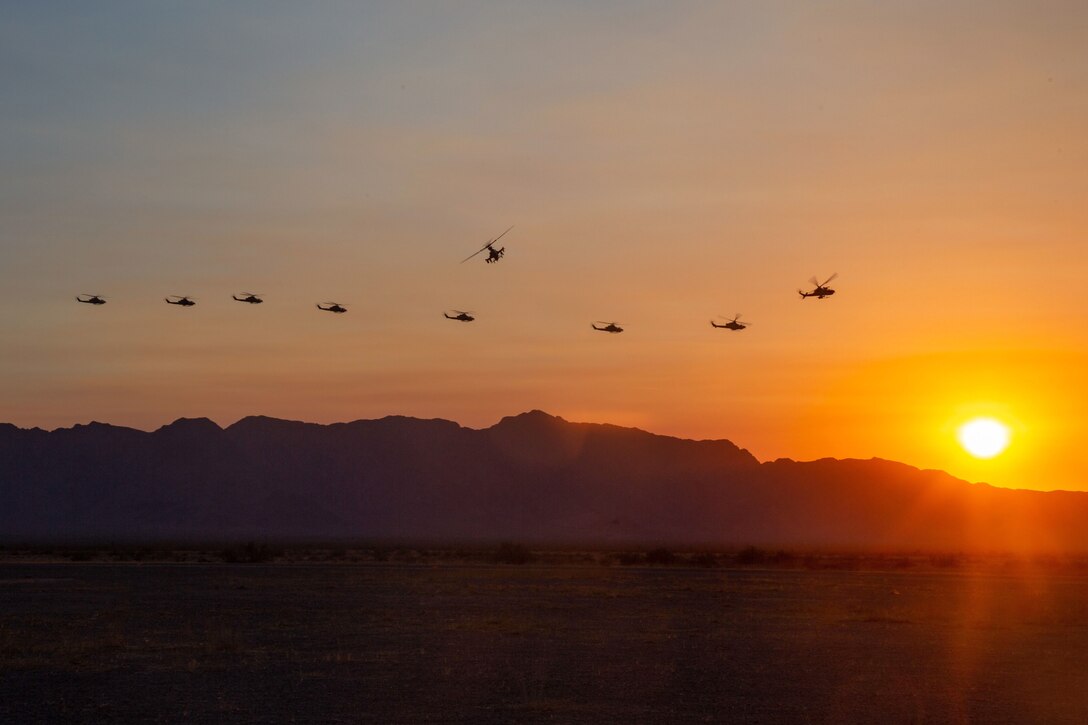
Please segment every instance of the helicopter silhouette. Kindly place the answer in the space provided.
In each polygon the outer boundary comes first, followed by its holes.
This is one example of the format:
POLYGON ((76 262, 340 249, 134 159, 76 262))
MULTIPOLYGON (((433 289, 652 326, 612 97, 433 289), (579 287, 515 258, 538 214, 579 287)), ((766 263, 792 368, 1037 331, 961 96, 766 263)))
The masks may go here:
POLYGON ((496 249, 493 245, 514 227, 511 226, 497 237, 493 238, 477 251, 460 262, 463 264, 486 250, 488 251, 488 256, 485 262, 489 264, 499 261, 505 255, 505 248, 503 247, 496 249))
POLYGON ((810 292, 798 291, 802 299, 809 297, 815 297, 819 300, 835 294, 835 290, 826 286, 839 275, 835 273, 822 283, 817 282, 816 277, 811 277, 810 282, 816 287, 810 292))
POLYGON ((244 292, 242 298, 232 294, 232 298, 237 301, 253 304, 259 304, 264 302, 259 295, 253 293, 244 292))
POLYGON ((475 320, 475 318, 471 312, 468 312, 456 310, 451 310, 457 314, 452 316, 447 313, 443 313, 445 318, 465 322, 471 322, 475 320))
MULTIPOLYGON (((738 312, 734 317, 723 324, 718 324, 711 319, 710 323, 714 328, 727 329, 734 331, 738 331, 746 329, 746 327, 752 323, 739 321, 740 314, 738 312)), ((719 315, 719 318, 726 319, 725 316, 719 315)))
POLYGON ((338 303, 332 302, 324 303, 330 306, 324 307, 319 303, 316 305, 319 310, 332 312, 337 314, 341 314, 347 311, 346 307, 338 303))
POLYGON ((598 321, 595 323, 591 323, 591 327, 595 330, 616 334, 614 333, 620 333, 624 331, 616 322, 606 322, 598 321), (604 325, 604 327, 597 327, 598 324, 604 325))
POLYGON ((95 305, 101 305, 106 304, 106 300, 98 295, 82 294, 75 297, 78 302, 95 305), (81 299, 85 297, 90 299, 81 299))
POLYGON ((169 304, 189 307, 194 306, 196 303, 188 296, 171 295, 163 299, 169 304))

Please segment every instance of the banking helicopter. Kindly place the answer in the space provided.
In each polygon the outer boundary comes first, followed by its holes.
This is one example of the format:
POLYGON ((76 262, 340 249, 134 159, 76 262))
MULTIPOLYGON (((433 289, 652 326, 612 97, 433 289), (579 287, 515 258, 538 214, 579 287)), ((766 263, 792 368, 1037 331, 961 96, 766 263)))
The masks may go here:
POLYGON ((189 307, 193 306, 197 303, 188 296, 171 295, 163 299, 169 304, 189 307))
POLYGON ((346 307, 338 303, 332 302, 325 303, 328 306, 324 307, 319 303, 316 305, 319 310, 332 312, 337 314, 341 314, 347 311, 346 307))
POLYGON ((95 305, 101 305, 106 304, 106 300, 102 297, 98 295, 82 294, 75 297, 78 302, 95 305), (84 298, 90 298, 88 299, 82 299, 84 298))
MULTIPOLYGON (((751 324, 750 322, 740 322, 739 319, 740 315, 738 312, 734 317, 723 324, 718 324, 713 320, 709 321, 713 328, 728 329, 734 331, 738 331, 746 329, 747 326, 751 324)), ((719 315, 719 319, 726 319, 724 315, 719 315)))
POLYGON ((264 302, 260 295, 252 293, 244 292, 242 298, 232 294, 232 298, 237 301, 253 304, 260 304, 264 302))
POLYGON ((598 321, 595 323, 591 323, 592 328, 598 331, 602 331, 610 333, 620 333, 625 330, 615 322, 606 322, 598 321), (604 325, 603 327, 598 327, 597 324, 604 325))
POLYGON ((464 322, 471 322, 475 320, 472 312, 468 312, 456 310, 450 310, 458 314, 452 316, 445 312, 443 313, 445 318, 452 320, 456 320, 464 322))
POLYGON ((505 248, 503 247, 496 249, 493 245, 498 242, 501 238, 513 228, 513 225, 501 234, 487 242, 482 248, 460 262, 463 263, 468 261, 486 250, 488 251, 488 256, 485 262, 489 264, 499 261, 504 256, 505 248))
POLYGON ((802 299, 809 297, 814 297, 821 299, 835 294, 835 290, 826 286, 839 275, 835 273, 822 283, 817 282, 816 277, 812 277, 810 281, 815 287, 811 292, 805 292, 799 289, 798 291, 802 299))

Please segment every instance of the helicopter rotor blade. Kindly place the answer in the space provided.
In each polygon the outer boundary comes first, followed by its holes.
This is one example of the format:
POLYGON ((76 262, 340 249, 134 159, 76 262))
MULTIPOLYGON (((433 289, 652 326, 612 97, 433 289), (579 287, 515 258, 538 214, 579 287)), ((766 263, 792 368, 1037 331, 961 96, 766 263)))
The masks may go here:
POLYGON ((515 227, 512 225, 501 234, 490 241, 489 245, 497 242, 511 230, 515 227))
POLYGON ((467 257, 460 262, 463 263, 468 261, 481 253, 489 248, 493 242, 490 241, 477 251, 467 257))
POLYGON ((824 286, 828 284, 832 281, 837 278, 838 274, 837 272, 833 274, 819 286, 824 286))
POLYGON ((810 276, 809 282, 814 286, 820 286, 820 285, 816 277, 812 276, 811 278, 810 276))

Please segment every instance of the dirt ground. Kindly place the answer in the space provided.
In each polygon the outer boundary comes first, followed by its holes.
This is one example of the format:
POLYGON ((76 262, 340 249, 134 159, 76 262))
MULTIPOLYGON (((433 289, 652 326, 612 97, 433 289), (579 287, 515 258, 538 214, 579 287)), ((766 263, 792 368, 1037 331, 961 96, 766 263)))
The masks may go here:
POLYGON ((1088 575, 959 571, 858 571, 530 565, 33 563, 0 565, 0 722, 109 722, 636 723, 728 722, 733 723, 1088 723, 1088 575))

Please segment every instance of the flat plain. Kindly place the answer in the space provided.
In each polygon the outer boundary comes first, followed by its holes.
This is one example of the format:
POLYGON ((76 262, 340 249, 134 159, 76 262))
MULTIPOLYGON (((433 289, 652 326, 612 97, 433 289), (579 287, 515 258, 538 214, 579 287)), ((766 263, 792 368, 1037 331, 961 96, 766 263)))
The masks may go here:
POLYGON ((883 571, 530 564, 372 563, 37 563, 0 563, 0 721, 498 723, 516 722, 949 723, 1088 723, 1088 577, 1081 572, 978 570, 883 571))

